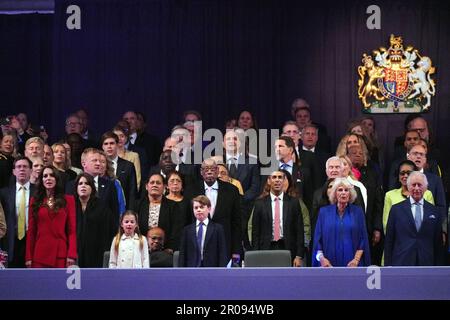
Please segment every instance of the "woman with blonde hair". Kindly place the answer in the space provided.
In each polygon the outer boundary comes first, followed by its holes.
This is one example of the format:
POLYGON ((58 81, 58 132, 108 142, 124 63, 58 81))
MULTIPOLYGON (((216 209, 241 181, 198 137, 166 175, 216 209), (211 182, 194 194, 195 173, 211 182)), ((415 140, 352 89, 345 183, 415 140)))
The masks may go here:
POLYGON ((61 143, 54 143, 51 147, 53 154, 53 165, 61 174, 62 180, 64 184, 68 181, 75 180, 77 175, 74 171, 70 169, 71 166, 69 156, 68 158, 67 152, 65 146, 61 143))
POLYGON ((315 227, 314 240, 312 255, 312 265, 316 267, 320 266, 325 267, 331 267, 335 266, 346 267, 351 267, 366 266, 370 265, 370 255, 368 238, 364 214, 361 207, 356 205, 352 204, 356 198, 356 193, 351 183, 345 178, 335 178, 329 199, 331 204, 320 209, 317 223, 315 227))

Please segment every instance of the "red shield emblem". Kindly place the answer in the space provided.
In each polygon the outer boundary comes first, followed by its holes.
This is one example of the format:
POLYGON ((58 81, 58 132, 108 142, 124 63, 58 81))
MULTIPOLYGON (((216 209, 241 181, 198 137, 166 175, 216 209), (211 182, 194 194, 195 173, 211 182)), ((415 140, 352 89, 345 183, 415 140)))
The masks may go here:
POLYGON ((384 68, 385 77, 378 79, 378 85, 382 94, 387 98, 394 101, 404 101, 406 97, 410 94, 412 87, 409 81, 408 76, 408 70, 406 69, 395 70, 387 68, 384 68))

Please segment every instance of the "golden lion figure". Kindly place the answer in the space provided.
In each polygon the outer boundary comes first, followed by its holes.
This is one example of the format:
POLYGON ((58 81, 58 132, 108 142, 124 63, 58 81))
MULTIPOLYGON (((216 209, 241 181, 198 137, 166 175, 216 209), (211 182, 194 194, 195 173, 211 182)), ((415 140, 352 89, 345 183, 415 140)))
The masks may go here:
POLYGON ((374 96, 377 100, 381 101, 385 99, 383 95, 380 94, 380 91, 376 83, 378 78, 384 78, 385 74, 384 73, 383 68, 375 66, 371 56, 364 54, 362 61, 364 66, 358 66, 358 73, 360 77, 358 81, 358 95, 362 102, 365 108, 370 108, 371 104, 367 102, 367 97, 374 96), (364 86, 364 82, 366 73, 368 79, 366 84, 364 86))

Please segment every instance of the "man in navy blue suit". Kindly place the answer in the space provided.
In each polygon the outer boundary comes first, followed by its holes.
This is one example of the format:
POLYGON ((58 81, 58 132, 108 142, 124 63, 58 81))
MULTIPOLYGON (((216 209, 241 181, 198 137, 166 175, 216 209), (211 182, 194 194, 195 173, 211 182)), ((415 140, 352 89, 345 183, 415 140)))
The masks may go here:
POLYGON ((415 171, 410 174, 407 181, 408 190, 410 195, 406 200, 393 206, 390 212, 386 230, 385 247, 385 266, 431 266, 441 264, 442 243, 441 230, 441 216, 438 209, 430 203, 423 199, 423 195, 427 188, 428 184, 427 177, 422 173, 415 171))
POLYGON ((195 222, 185 227, 182 235, 180 248, 179 263, 179 267, 225 267, 227 263, 227 252, 225 235, 224 230, 221 224, 215 223, 208 217, 211 210, 211 203, 208 197, 204 195, 199 195, 193 199, 193 211, 196 218, 195 222))

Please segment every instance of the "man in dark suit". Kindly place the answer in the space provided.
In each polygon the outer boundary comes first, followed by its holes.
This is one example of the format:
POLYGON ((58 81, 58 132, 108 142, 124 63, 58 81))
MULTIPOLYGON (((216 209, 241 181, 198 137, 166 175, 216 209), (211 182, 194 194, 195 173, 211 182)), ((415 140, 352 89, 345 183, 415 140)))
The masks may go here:
POLYGON ((174 158, 178 162, 179 157, 176 155, 175 151, 166 150, 161 153, 160 159, 158 165, 153 166, 150 170, 150 174, 158 173, 162 175, 166 179, 168 178, 167 175, 174 171, 178 172, 183 175, 184 179, 184 189, 189 188, 189 186, 193 184, 196 180, 194 177, 194 172, 189 170, 185 170, 188 168, 186 166, 182 166, 182 164, 174 162, 174 158))
POLYGON ((407 181, 408 190, 411 195, 406 200, 393 206, 390 212, 386 230, 385 249, 385 266, 427 266, 440 265, 442 261, 441 215, 435 206, 423 199, 423 195, 427 188, 428 183, 426 176, 422 173, 415 171, 410 174, 407 181))
POLYGON ((28 227, 28 208, 30 199, 33 195, 34 191, 34 186, 29 182, 32 170, 32 163, 27 157, 19 157, 14 161, 13 168, 13 173, 16 179, 12 184, 0 190, 0 200, 4 210, 7 227, 7 235, 3 240, 5 245, 2 248, 7 248, 8 254, 8 261, 9 267, 21 268, 25 268, 25 257, 26 235, 26 231, 28 227), (19 220, 23 222, 21 224, 19 220))
POLYGON ((196 183, 186 191, 185 197, 190 200, 199 195, 207 195, 211 202, 211 221, 221 224, 224 228, 228 255, 228 259, 231 257, 238 259, 242 251, 242 245, 241 247, 242 237, 241 224, 242 214, 241 199, 237 188, 229 183, 218 180, 218 167, 216 163, 213 159, 207 159, 203 161, 201 168, 201 174, 203 178, 200 182, 196 183))
POLYGON ((253 213, 252 228, 253 250, 290 250, 293 258, 293 267, 301 267, 304 254, 304 233, 303 220, 298 199, 292 198, 283 192, 283 184, 286 178, 285 174, 280 171, 275 171, 269 176, 268 181, 270 188, 270 193, 261 199, 256 200, 253 213))
POLYGON ((422 172, 426 175, 427 181, 427 187, 433 195, 434 201, 436 206, 440 213, 443 224, 443 231, 447 233, 447 208, 444 187, 441 178, 437 175, 431 172, 424 170, 427 162, 427 150, 423 146, 418 144, 412 147, 408 155, 408 160, 411 160, 416 165, 420 172, 422 172))
POLYGON ((81 124, 80 134, 85 141, 89 141, 91 142, 87 144, 94 146, 98 144, 98 136, 96 136, 88 126, 89 126, 89 117, 88 112, 86 109, 82 108, 75 112, 79 119, 81 124))
MULTIPOLYGON (((426 141, 420 137, 418 131, 412 130, 408 130, 405 134, 405 139, 404 144, 405 148, 403 153, 399 155, 392 161, 391 166, 389 171, 388 182, 388 190, 391 190, 395 188, 399 188, 400 186, 398 179, 397 169, 402 161, 406 160, 413 147, 417 145, 422 145, 428 152, 428 145, 426 141)), ((441 177, 442 175, 442 171, 439 165, 436 160, 430 158, 427 151, 427 160, 425 164, 425 171, 433 173, 441 177)))
POLYGON ((126 208, 129 209, 133 208, 136 200, 137 192, 137 188, 136 173, 135 168, 132 162, 126 160, 118 157, 118 152, 117 145, 119 141, 118 136, 111 131, 110 131, 103 134, 101 138, 101 143, 103 150, 113 165, 115 175, 120 182, 123 189, 126 201, 126 208))
POLYGON ((330 156, 329 153, 317 147, 318 139, 318 127, 312 124, 307 124, 303 129, 301 134, 302 140, 302 144, 299 151, 299 156, 302 161, 305 153, 310 152, 313 154, 313 164, 315 165, 316 171, 312 174, 315 176, 316 180, 315 186, 317 187, 321 185, 325 182, 326 178, 324 174, 324 170, 326 162, 330 156))
POLYGON ((300 163, 302 168, 310 172, 312 179, 313 188, 315 189, 321 186, 325 180, 325 177, 323 173, 323 169, 328 158, 320 150, 316 148, 317 138, 317 132, 318 130, 316 126, 310 124, 306 125, 301 133, 300 129, 295 121, 286 121, 282 129, 282 136, 287 136, 291 138, 295 145, 295 162, 300 163), (304 132, 306 139, 302 140, 304 132), (306 144, 308 148, 305 147, 306 144), (323 163, 320 161, 323 160, 323 163))
MULTIPOLYGON (((107 239, 111 239, 116 235, 119 225, 119 210, 118 197, 114 182, 106 178, 98 176, 101 174, 101 161, 102 153, 98 149, 88 148, 81 154, 81 162, 83 169, 83 171, 91 175, 94 179, 95 185, 97 189, 97 196, 103 203, 106 206, 110 209, 111 215, 106 217, 105 226, 106 230, 105 232, 107 239)), ((76 194, 76 187, 73 180, 66 185, 66 193, 74 195, 76 194)), ((110 249, 109 245, 105 250, 106 251, 110 249)))
POLYGON ((311 118, 311 114, 310 107, 307 101, 301 98, 298 98, 293 101, 291 108, 292 115, 301 131, 307 124, 314 124, 318 129, 318 138, 317 147, 325 152, 330 153, 331 151, 331 140, 327 133, 327 130, 325 126, 319 123, 313 122, 311 118))
MULTIPOLYGON (((133 111, 128 111, 123 115, 123 119, 127 121, 130 127, 130 131, 129 140, 131 144, 144 148, 147 156, 149 167, 158 163, 159 155, 161 154, 162 148, 161 144, 159 140, 156 136, 149 134, 145 131, 137 132, 137 114, 133 111)), ((134 151, 130 149, 130 147, 129 150, 134 151)))
POLYGON ((242 229, 244 240, 244 245, 246 248, 250 248, 247 232, 248 221, 255 199, 260 195, 260 183, 259 168, 256 158, 250 158, 245 152, 245 145, 241 142, 245 141, 244 132, 240 129, 233 129, 227 131, 224 137, 223 146, 224 150, 223 159, 223 163, 227 166, 230 177, 238 180, 241 184, 244 193, 243 198, 243 215, 241 220, 242 224, 242 229))
MULTIPOLYGON (((305 159, 302 159, 299 164, 295 156, 295 143, 289 136, 281 136, 275 141, 274 150, 276 158, 279 162, 277 166, 281 169, 287 170, 291 175, 292 179, 292 184, 296 186, 298 191, 309 210, 311 210, 312 206, 313 194, 315 189, 311 167, 306 165, 309 161, 305 159)), ((268 176, 262 176, 262 186, 264 186, 268 176)), ((311 156, 309 153, 307 156, 311 156)))
POLYGON ((184 228, 180 246, 179 267, 225 267, 228 262, 225 235, 222 225, 214 222, 208 218, 211 211, 211 203, 208 197, 201 195, 193 198, 193 210, 196 221, 184 228))

